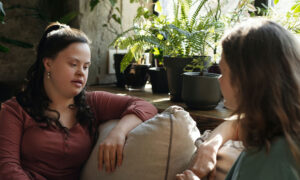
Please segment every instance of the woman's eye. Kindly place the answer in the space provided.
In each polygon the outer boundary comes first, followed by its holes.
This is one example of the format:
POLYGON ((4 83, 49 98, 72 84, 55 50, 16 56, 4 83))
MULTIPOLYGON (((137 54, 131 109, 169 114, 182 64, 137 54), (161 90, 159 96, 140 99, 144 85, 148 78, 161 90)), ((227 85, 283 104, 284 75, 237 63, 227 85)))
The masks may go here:
POLYGON ((76 64, 75 63, 71 63, 70 66, 75 67, 76 67, 76 64))
POLYGON ((89 68, 88 66, 85 66, 83 67, 85 70, 89 68))

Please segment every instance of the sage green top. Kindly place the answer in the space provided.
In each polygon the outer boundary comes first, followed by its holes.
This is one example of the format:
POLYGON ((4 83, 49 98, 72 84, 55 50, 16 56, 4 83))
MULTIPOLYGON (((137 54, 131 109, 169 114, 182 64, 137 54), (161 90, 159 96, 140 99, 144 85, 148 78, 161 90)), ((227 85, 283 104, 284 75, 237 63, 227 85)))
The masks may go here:
POLYGON ((270 149, 269 153, 266 152, 266 148, 262 148, 261 150, 257 151, 250 151, 250 150, 242 152, 238 158, 229 172, 225 180, 286 180, 299 180, 300 178, 296 168, 296 163, 289 148, 288 144, 284 137, 280 137, 273 142, 270 149))

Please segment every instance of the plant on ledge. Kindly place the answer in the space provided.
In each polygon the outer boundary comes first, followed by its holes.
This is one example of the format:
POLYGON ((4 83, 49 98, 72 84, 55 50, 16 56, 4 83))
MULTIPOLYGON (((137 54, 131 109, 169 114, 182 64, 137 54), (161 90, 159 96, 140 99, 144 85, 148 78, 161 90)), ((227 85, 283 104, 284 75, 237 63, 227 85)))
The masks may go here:
POLYGON ((182 76, 182 90, 180 95, 182 99, 189 108, 200 109, 211 109, 216 107, 221 99, 221 93, 218 80, 219 75, 214 73, 210 73, 212 68, 210 66, 209 73, 207 69, 209 66, 212 58, 214 62, 218 56, 218 44, 224 32, 225 28, 232 26, 241 19, 245 12, 248 11, 251 4, 251 0, 243 0, 239 1, 235 10, 231 13, 222 13, 222 5, 219 0, 218 0, 215 8, 209 4, 205 4, 206 12, 201 14, 198 18, 197 24, 198 38, 202 38, 201 39, 203 43, 199 46, 201 50, 194 48, 199 51, 193 58, 193 60, 185 66, 184 71, 185 71, 182 76))
MULTIPOLYGON (((214 49, 216 47, 212 44, 219 39, 224 28, 223 22, 213 21, 216 16, 220 16, 219 10, 210 10, 205 17, 200 17, 198 16, 201 10, 205 7, 208 0, 202 0, 191 17, 188 16, 190 9, 193 4, 189 1, 185 1, 179 1, 174 12, 175 17, 174 21, 169 22, 164 15, 156 16, 152 14, 150 15, 148 10, 143 9, 139 9, 137 16, 135 19, 135 26, 118 36, 114 42, 114 46, 121 48, 128 48, 129 52, 123 60, 122 70, 124 70, 128 65, 133 57, 139 58, 144 52, 148 51, 160 57, 166 56, 173 57, 190 57, 202 55, 206 55, 208 46, 214 49), (214 33, 220 30, 222 31, 219 33, 214 33), (214 13, 219 13, 218 15, 214 15, 214 13)), ((158 2, 156 6, 160 6, 158 2)), ((218 2, 218 9, 219 7, 219 0, 218 2)))

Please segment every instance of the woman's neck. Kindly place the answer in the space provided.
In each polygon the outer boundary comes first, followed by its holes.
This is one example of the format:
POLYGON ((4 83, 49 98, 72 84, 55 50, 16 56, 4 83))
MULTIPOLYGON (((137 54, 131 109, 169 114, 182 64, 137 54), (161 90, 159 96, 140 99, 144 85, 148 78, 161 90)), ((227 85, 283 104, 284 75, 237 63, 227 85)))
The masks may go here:
POLYGON ((49 108, 52 109, 59 110, 63 110, 63 111, 67 109, 70 109, 70 105, 73 104, 74 104, 74 100, 73 98, 71 99, 67 99, 63 100, 58 98, 59 99, 53 98, 48 97, 50 98, 52 102, 49 104, 49 108))

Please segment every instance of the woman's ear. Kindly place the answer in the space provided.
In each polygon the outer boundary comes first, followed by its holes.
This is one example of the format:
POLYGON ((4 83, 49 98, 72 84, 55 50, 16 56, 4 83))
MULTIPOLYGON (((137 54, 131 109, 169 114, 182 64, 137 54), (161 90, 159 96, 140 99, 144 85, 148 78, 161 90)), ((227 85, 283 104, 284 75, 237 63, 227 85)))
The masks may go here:
POLYGON ((49 58, 44 58, 43 61, 44 67, 46 72, 51 72, 51 69, 53 60, 49 58))

